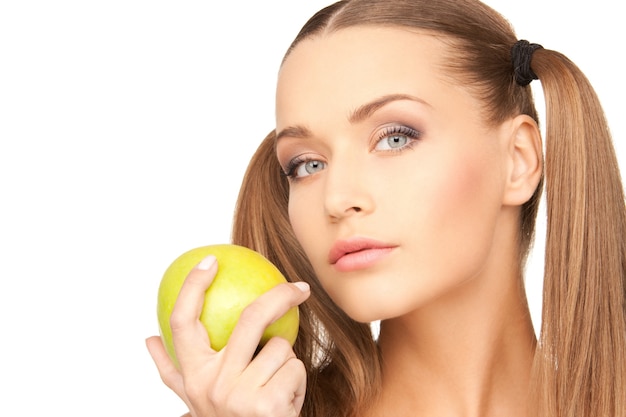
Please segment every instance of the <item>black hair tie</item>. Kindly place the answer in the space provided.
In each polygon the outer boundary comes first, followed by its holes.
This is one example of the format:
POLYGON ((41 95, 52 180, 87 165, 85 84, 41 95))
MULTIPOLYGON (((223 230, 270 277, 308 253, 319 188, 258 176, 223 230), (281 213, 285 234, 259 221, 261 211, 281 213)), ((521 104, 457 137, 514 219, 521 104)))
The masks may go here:
POLYGON ((536 49, 543 48, 540 44, 530 43, 526 40, 518 40, 513 46, 511 50, 511 57, 514 70, 515 80, 519 86, 526 86, 531 83, 532 80, 538 79, 538 77, 532 70, 530 66, 533 54, 536 49))

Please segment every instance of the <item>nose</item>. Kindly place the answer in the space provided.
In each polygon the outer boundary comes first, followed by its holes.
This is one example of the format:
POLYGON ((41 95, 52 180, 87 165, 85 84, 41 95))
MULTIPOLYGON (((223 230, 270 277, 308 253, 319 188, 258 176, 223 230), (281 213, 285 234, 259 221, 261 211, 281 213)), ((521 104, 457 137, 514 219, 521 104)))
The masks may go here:
POLYGON ((359 214, 364 215, 373 211, 375 206, 373 196, 373 191, 367 178, 367 175, 363 175, 361 166, 355 158, 350 158, 349 160, 343 159, 341 164, 335 163, 330 165, 327 169, 326 176, 325 197, 324 201, 326 214, 332 222, 336 222, 344 218, 359 214))

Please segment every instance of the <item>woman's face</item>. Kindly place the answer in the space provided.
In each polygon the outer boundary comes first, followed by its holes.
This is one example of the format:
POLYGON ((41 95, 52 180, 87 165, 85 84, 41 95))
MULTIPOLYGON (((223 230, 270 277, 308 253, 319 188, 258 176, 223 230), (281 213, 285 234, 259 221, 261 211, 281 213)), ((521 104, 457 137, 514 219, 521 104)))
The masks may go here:
POLYGON ((334 301, 354 319, 365 322, 404 315, 436 300, 471 280, 478 280, 490 270, 497 252, 493 240, 500 226, 506 171, 503 160, 507 150, 498 128, 490 128, 482 120, 480 103, 461 86, 456 85, 440 70, 446 46, 433 36, 388 28, 363 27, 349 29, 303 41, 290 54, 280 71, 277 92, 277 155, 282 168, 290 177, 289 215, 295 233, 311 262, 322 284, 334 301))

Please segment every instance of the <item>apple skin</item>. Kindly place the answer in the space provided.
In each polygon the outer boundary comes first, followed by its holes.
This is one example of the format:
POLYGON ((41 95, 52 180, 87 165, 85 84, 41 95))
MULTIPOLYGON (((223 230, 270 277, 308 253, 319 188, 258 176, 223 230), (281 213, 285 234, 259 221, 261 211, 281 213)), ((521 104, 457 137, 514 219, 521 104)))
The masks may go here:
MULTIPOLYGON (((178 363, 173 346, 170 317, 182 285, 189 272, 203 259, 209 255, 215 255, 218 265, 218 272, 206 293, 200 320, 206 329, 213 349, 219 351, 225 346, 244 308, 262 294, 277 285, 287 281, 280 271, 268 260, 257 252, 242 246, 230 244, 219 244, 195 248, 184 253, 174 260, 164 273, 158 291, 157 314, 161 337, 169 356, 178 367, 178 363)), ((272 337, 282 337, 293 345, 297 336, 299 324, 299 312, 297 307, 293 307, 283 316, 266 328, 259 345, 263 345, 272 337)))

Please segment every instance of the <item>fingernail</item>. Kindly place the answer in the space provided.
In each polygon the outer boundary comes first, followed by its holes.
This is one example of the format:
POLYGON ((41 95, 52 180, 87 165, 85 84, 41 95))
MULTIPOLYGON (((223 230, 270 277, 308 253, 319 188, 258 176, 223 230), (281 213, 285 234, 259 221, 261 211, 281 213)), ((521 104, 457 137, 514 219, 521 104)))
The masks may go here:
POLYGON ((210 256, 205 257, 201 262, 197 264, 196 268, 200 270, 207 270, 211 268, 216 261, 216 257, 212 255, 208 255, 210 256))
POLYGON ((299 282, 295 282, 294 285, 295 286, 300 290, 303 292, 307 292, 310 290, 310 286, 308 283, 301 281, 297 281, 299 282))

